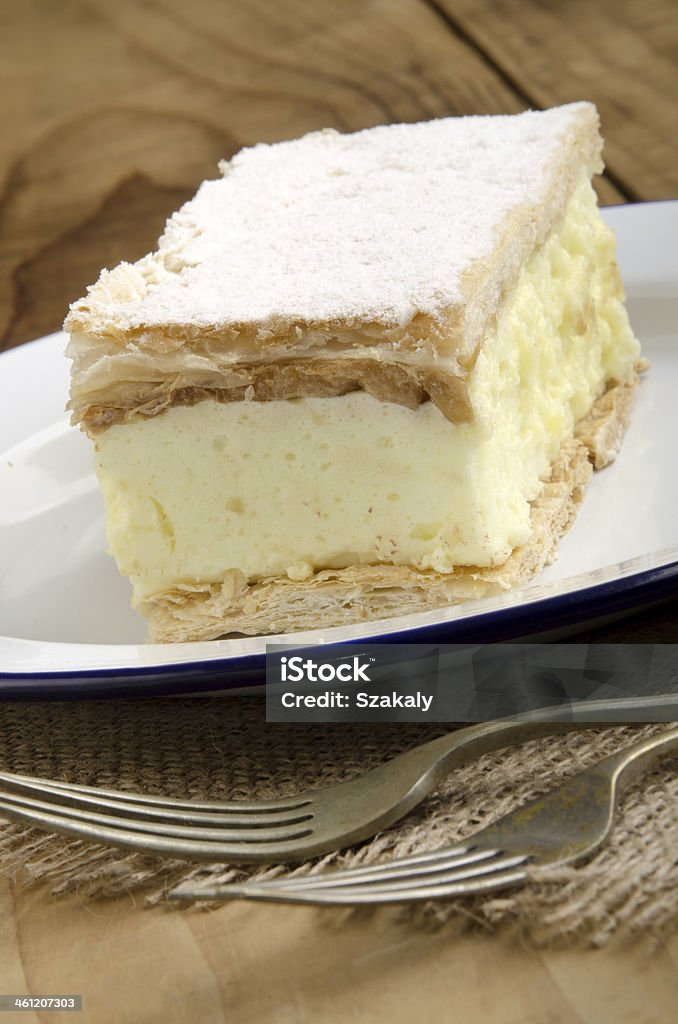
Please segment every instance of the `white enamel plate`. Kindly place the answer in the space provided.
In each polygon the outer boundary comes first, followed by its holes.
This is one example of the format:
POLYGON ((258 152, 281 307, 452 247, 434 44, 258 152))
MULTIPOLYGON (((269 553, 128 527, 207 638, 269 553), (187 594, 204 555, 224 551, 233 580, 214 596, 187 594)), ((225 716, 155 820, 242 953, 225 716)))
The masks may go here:
POLYGON ((560 544, 559 559, 531 584, 504 596, 421 614, 359 625, 272 637, 171 645, 145 644, 145 624, 129 607, 129 588, 105 550, 103 511, 95 480, 89 441, 70 425, 64 410, 68 386, 68 365, 63 355, 65 337, 60 333, 9 351, 0 360, 0 696, 116 695, 134 693, 195 693, 236 688, 261 681, 266 642, 312 644, 346 641, 465 643, 557 635, 678 592, 678 259, 678 201, 611 208, 603 214, 617 234, 631 320, 652 368, 642 382, 628 433, 619 460, 594 476, 574 527, 560 544))

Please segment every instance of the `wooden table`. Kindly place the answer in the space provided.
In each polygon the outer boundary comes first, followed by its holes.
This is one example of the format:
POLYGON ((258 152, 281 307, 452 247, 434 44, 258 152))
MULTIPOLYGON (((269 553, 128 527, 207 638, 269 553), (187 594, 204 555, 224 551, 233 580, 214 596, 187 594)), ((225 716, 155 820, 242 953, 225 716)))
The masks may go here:
MULTIPOLYGON (((677 7, 673 0, 561 0, 283 0, 116 0, 5 0, 0 11, 4 114, 0 148, 3 235, 0 244, 0 347, 10 347, 59 328, 68 302, 80 295, 102 267, 137 258, 153 247, 165 218, 214 170, 216 161, 247 144, 289 138, 324 125, 349 130, 386 122, 468 113, 510 112, 584 98, 596 101, 602 116, 608 169, 598 188, 603 203, 646 200, 678 196, 677 7)), ((387 911, 356 919, 341 912, 231 905, 213 912, 142 909, 131 897, 97 904, 0 883, 0 990, 7 992, 82 992, 87 1020, 99 1022, 355 1022, 429 1020, 491 1024, 667 1022, 677 1019, 678 937, 648 956, 642 949, 536 953, 494 935, 460 938, 449 932, 413 933, 387 911)), ((677 603, 660 613, 646 613, 611 637, 676 641, 677 603)), ((28 1012, 7 1020, 61 1022, 63 1015, 28 1012)))

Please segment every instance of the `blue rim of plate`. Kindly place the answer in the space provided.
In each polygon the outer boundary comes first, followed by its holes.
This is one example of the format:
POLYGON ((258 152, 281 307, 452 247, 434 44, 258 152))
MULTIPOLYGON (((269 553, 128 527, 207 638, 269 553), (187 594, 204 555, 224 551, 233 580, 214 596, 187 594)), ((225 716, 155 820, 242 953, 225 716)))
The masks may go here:
MULTIPOLYGON (((394 632, 380 631, 377 621, 368 636, 332 643, 335 647, 345 643, 440 643, 464 646, 511 641, 548 640, 548 634, 576 632, 577 628, 590 628, 678 596, 678 563, 678 559, 636 573, 524 604, 486 612, 469 618, 428 623, 394 632)), ((266 652, 220 659, 159 665, 28 673, 0 671, 0 698, 14 700, 103 699, 160 696, 197 696, 250 688, 263 688, 265 681, 266 652)))

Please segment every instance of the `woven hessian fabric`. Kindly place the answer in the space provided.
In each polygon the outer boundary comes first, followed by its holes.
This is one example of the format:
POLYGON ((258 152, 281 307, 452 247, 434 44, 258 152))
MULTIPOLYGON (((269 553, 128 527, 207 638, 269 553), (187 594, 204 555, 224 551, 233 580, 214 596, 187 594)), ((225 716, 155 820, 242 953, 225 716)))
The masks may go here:
MULTIPOLYGON (((63 780, 177 797, 245 799, 281 795, 349 779, 409 748, 446 731, 448 727, 388 724, 267 725, 262 698, 199 698, 0 704, 0 769, 63 780)), ((415 905, 395 912, 408 915, 413 927, 437 925, 519 931, 524 940, 536 945, 601 946, 615 936, 634 934, 657 938, 675 929, 678 922, 678 777, 675 758, 644 774, 625 797, 612 839, 587 865, 550 870, 524 887, 480 898, 415 905)), ((355 865, 454 843, 596 760, 663 726, 603 727, 539 740, 483 757, 449 775, 435 793, 397 825, 359 847, 296 867, 300 871, 320 870, 327 865, 355 865)), ((170 861, 65 838, 15 824, 0 824, 0 872, 24 885, 47 884, 54 895, 76 892, 84 899, 138 892, 152 905, 163 901, 174 884, 191 879, 237 880, 250 874, 271 877, 287 869, 280 865, 255 868, 170 861)))

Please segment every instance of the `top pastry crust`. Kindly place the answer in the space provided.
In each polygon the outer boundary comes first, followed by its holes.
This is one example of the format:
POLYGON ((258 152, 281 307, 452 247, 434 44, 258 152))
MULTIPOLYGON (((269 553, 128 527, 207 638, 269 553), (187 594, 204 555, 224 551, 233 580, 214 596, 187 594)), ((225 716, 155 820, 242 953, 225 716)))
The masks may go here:
MULTIPOLYGON (((293 141, 245 149, 221 166, 222 178, 203 183, 196 196, 169 220, 156 253, 103 273, 86 297, 74 303, 64 326, 72 335, 74 417, 104 427, 108 402, 101 397, 129 384, 158 386, 165 398, 183 386, 219 391, 230 370, 252 368, 244 387, 257 386, 256 364, 357 360, 351 372, 371 381, 385 363, 408 367, 406 385, 427 390, 443 377, 463 380, 507 290, 513 286, 526 259, 559 221, 584 167, 589 174, 602 169, 597 111, 587 102, 507 116, 450 118, 415 124, 381 126, 345 136, 328 129, 293 141)), ((452 418, 465 418, 462 400, 452 418)), ((143 400, 154 400, 146 386, 143 400)))
POLYGON ((103 272, 86 297, 73 304, 66 326, 71 331, 105 335, 160 350, 209 335, 245 358, 266 349, 324 347, 323 332, 343 331, 343 345, 380 345, 418 351, 424 341, 440 355, 471 350, 527 256, 560 218, 582 165, 598 170, 601 145, 596 108, 584 102, 511 116, 476 116, 379 127, 344 136, 328 129, 293 141, 247 148, 221 167, 223 178, 203 183, 196 196, 169 219, 157 251, 134 264, 103 272))

